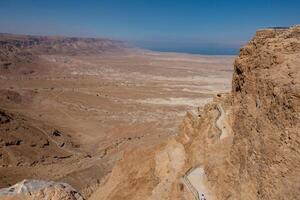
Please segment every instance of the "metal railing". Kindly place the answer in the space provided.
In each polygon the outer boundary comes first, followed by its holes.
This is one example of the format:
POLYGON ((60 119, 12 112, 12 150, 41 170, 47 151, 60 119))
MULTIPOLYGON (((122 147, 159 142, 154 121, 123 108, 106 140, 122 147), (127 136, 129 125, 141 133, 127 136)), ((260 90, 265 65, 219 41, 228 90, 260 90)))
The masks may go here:
POLYGON ((195 200, 200 200, 200 199, 199 195, 200 196, 198 192, 191 183, 188 179, 187 177, 194 168, 191 168, 191 170, 190 168, 182 178, 183 182, 191 193, 192 193, 195 198, 195 200))

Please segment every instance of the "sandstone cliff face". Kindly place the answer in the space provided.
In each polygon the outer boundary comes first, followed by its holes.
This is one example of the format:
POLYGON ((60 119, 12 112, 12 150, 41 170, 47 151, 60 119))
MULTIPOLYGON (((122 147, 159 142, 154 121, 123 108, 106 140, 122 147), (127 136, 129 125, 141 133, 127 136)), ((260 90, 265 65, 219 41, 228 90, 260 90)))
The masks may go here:
POLYGON ((241 52, 235 63, 235 72, 233 78, 233 86, 232 91, 234 108, 234 118, 233 126, 234 138, 230 158, 232 165, 235 169, 232 174, 234 182, 232 190, 235 198, 244 199, 253 199, 257 198, 268 199, 298 199, 300 190, 300 151, 299 147, 300 143, 300 122, 299 118, 300 104, 300 26, 285 30, 268 30, 258 31, 256 35, 241 52))
POLYGON ((300 102, 300 25, 287 29, 271 29, 258 31, 253 39, 241 50, 240 55, 236 60, 231 93, 216 97, 212 103, 208 104, 198 116, 188 113, 183 122, 180 131, 176 137, 165 144, 153 149, 138 149, 127 153, 122 160, 117 163, 111 175, 105 180, 94 194, 91 199, 104 199, 108 200, 125 199, 196 199, 196 193, 204 193, 207 199, 297 199, 300 195, 300 136, 299 132, 300 128, 299 112, 300 102), (195 178, 197 183, 192 183, 195 178))

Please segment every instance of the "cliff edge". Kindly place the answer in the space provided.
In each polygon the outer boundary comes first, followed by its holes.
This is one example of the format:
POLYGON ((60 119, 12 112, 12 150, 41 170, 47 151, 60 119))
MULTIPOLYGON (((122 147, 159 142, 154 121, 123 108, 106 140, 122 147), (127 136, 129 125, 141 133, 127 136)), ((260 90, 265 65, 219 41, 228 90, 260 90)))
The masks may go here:
POLYGON ((268 29, 258 31, 252 40, 243 48, 235 62, 231 93, 217 95, 213 102, 205 106, 204 110, 196 115, 188 112, 177 136, 164 144, 152 149, 137 149, 126 152, 121 160, 117 163, 112 172, 100 185, 99 189, 92 195, 91 200, 101 199, 105 200, 172 199, 198 199, 203 195, 208 199, 297 199, 300 195, 300 131, 300 30, 300 26, 295 26, 288 29, 268 29))

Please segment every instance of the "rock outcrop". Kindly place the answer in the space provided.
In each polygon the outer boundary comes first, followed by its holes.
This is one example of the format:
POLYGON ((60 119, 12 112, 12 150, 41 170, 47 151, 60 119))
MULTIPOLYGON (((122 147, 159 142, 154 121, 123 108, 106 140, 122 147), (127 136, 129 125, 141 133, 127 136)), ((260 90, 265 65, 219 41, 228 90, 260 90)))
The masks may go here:
POLYGON ((235 62, 235 72, 233 78, 233 86, 232 90, 234 110, 233 109, 234 116, 233 127, 234 138, 229 159, 232 169, 232 174, 226 178, 231 181, 232 187, 225 192, 231 194, 233 198, 244 199, 298 199, 300 192, 300 147, 300 119, 299 119, 300 107, 300 25, 289 29, 273 29, 258 31, 255 36, 245 48, 241 49, 240 55, 235 62))
POLYGON ((45 199, 58 200, 84 200, 80 193, 79 193, 73 188, 68 184, 50 181, 34 180, 23 180, 23 181, 16 184, 8 188, 0 189, 0 199, 3 200, 40 200, 45 199))
POLYGON ((300 26, 295 26, 288 29, 270 29, 258 31, 255 36, 241 51, 235 62, 231 93, 218 95, 213 102, 205 106, 204 111, 196 116, 190 113, 186 115, 178 135, 164 144, 152 149, 138 149, 125 153, 124 158, 117 163, 109 177, 100 184, 100 188, 92 195, 91 200, 114 200, 125 199, 129 200, 148 199, 195 199, 201 192, 209 199, 299 199, 300 193, 300 115, 300 26), (192 179, 196 177, 196 184, 192 179))

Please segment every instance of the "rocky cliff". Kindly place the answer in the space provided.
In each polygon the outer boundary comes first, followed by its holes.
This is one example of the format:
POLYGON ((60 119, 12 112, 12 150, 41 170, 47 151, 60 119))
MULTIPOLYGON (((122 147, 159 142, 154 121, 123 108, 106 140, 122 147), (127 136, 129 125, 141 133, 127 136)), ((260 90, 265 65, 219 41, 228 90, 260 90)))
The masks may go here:
POLYGON ((198 199, 203 194, 208 199, 298 199, 300 194, 300 117, 300 26, 295 26, 288 29, 269 29, 258 31, 254 37, 241 51, 235 62, 232 86, 232 92, 228 94, 220 94, 197 115, 187 114, 177 136, 164 144, 152 149, 136 149, 125 153, 123 159, 118 162, 110 175, 102 182, 100 187, 90 199, 94 200, 98 199, 113 200, 125 199, 129 200, 148 199, 198 199))
POLYGON ((299 133, 300 127, 300 121, 299 117, 300 107, 300 27, 296 26, 287 30, 266 30, 258 31, 255 36, 246 47, 242 49, 240 55, 235 62, 235 69, 232 92, 234 109, 234 120, 232 125, 234 137, 229 160, 233 168, 231 178, 232 187, 231 192, 233 197, 241 199, 299 199, 300 183, 299 177, 300 173, 299 167, 300 165, 300 151, 299 147, 300 141, 299 133))

